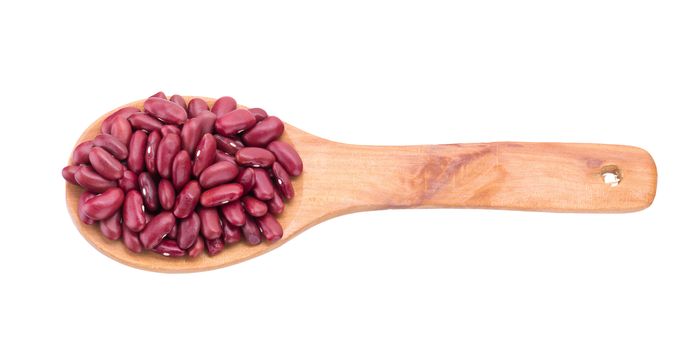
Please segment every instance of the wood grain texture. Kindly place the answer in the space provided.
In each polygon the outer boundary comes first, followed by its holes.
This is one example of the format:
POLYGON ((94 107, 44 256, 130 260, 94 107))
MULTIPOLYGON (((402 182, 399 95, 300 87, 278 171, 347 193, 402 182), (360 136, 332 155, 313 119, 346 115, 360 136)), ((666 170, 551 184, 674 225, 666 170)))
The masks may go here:
MULTIPOLYGON (((66 183, 66 199, 68 210, 78 230, 96 249, 119 262, 142 269, 161 272, 190 272, 207 270, 235 264, 269 251, 283 244, 309 227, 336 216, 353 212, 394 208, 481 208, 565 212, 628 212, 644 209, 651 204, 655 196, 657 177, 655 164, 651 156, 642 149, 628 146, 587 144, 501 142, 495 143, 410 146, 364 146, 343 144, 322 139, 287 124, 283 139, 295 147, 304 161, 304 173, 292 181, 297 193, 279 218, 284 230, 284 237, 278 242, 253 246, 239 244, 226 248, 214 258, 204 254, 196 258, 167 258, 151 252, 136 254, 128 251, 121 241, 109 241, 102 236, 97 225, 84 225, 77 216, 77 201, 83 189, 66 183), (611 167, 617 168, 622 180, 615 188, 603 182, 602 173, 611 167)), ((101 122, 110 112, 101 117, 86 129, 76 144, 96 136, 101 122)), ((143 100, 127 104, 142 108, 143 100)), ((205 98, 210 105, 215 100, 205 98)))

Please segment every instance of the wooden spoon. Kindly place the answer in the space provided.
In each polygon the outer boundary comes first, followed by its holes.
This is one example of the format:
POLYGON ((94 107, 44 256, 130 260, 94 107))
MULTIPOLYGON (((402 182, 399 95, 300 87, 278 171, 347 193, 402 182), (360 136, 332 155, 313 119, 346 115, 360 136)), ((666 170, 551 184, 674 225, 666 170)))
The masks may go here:
MULTIPOLYGON (((304 161, 304 173, 292 181, 297 195, 286 206, 284 213, 278 218, 284 229, 284 237, 275 243, 252 246, 241 243, 226 248, 216 256, 210 257, 205 252, 196 258, 169 258, 150 252, 136 254, 129 251, 121 241, 111 241, 103 237, 97 225, 87 225, 78 220, 77 204, 82 188, 71 184, 66 184, 66 201, 72 220, 82 235, 99 251, 120 262, 141 269, 162 272, 189 272, 209 270, 234 264, 273 250, 313 225, 340 215, 361 211, 397 208, 483 208, 536 211, 616 213, 637 211, 648 207, 654 199, 657 179, 656 167, 651 156, 642 149, 628 146, 589 144, 502 142, 491 143, 409 146, 363 146, 338 143, 318 137, 287 124, 282 140, 294 146, 304 161)), ((77 143, 93 138, 99 134, 101 121, 113 111, 101 117, 85 130, 77 143)), ((143 99, 124 106, 133 106, 143 109, 143 99)), ((211 106, 215 99, 204 98, 211 106)))

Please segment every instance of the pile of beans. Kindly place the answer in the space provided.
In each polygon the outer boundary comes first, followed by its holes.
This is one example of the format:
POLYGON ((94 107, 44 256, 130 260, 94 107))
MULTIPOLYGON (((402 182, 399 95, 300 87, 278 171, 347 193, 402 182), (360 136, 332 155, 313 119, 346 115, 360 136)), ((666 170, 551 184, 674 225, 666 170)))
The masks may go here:
POLYGON ((210 109, 204 100, 195 97, 188 102, 177 94, 168 99, 161 91, 145 101, 143 111, 132 106, 119 109, 101 122, 101 135, 77 145, 72 156, 72 164, 63 168, 62 175, 66 180, 85 189, 78 201, 78 215, 85 224, 99 224, 102 235, 111 240, 122 239, 127 248, 134 252, 150 250, 166 256, 197 256, 205 249, 212 256, 223 250, 224 246, 243 241, 250 245, 279 240, 284 232, 275 217, 283 212, 286 200, 291 200, 295 194, 290 178, 301 174, 303 165, 298 153, 288 144, 278 140, 284 130, 284 122, 259 108, 240 108, 232 97, 220 97, 210 109))

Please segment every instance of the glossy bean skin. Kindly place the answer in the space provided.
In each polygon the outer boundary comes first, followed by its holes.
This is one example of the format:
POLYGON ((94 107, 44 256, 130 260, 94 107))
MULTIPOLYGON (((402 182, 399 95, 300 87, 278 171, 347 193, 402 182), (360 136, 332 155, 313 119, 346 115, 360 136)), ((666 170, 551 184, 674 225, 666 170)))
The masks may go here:
POLYGON ((152 249, 160 243, 167 234, 171 231, 174 226, 176 221, 175 218, 171 212, 161 212, 161 213, 152 218, 148 223, 140 234, 140 238, 141 242, 146 249, 152 249))
POLYGON ((254 170, 255 178, 255 185, 252 190, 253 194, 259 199, 265 201, 272 199, 274 195, 275 190, 268 173, 265 169, 256 168, 252 170, 254 170))
POLYGON ((129 153, 127 146, 114 136, 107 134, 99 134, 93 141, 93 145, 104 149, 114 156, 117 160, 122 160, 126 159, 129 153))
POLYGON ((110 134, 120 140, 124 145, 128 145, 130 143, 130 139, 132 135, 132 127, 129 121, 125 119, 118 119, 114 121, 111 127, 110 134))
POLYGON ((243 186, 243 190, 244 194, 248 193, 254 188, 255 182, 255 174, 254 169, 250 168, 245 168, 239 172, 238 176, 236 177, 235 182, 239 183, 243 186))
POLYGON ((226 161, 222 161, 213 164, 205 169, 199 176, 199 182, 202 188, 206 189, 230 182, 237 177, 239 170, 237 165, 226 161))
POLYGON ((200 204, 205 207, 212 207, 222 205, 233 201, 239 198, 243 195, 243 189, 242 185, 235 183, 230 183, 214 187, 203 192, 200 199, 200 204))
POLYGON ((240 227, 233 225, 225 220, 222 220, 223 228, 223 240, 225 244, 233 244, 239 242, 242 238, 242 232, 240 227))
POLYGON ((122 226, 122 234, 124 243, 129 250, 135 253, 140 253, 142 250, 142 245, 137 234, 132 231, 124 224, 122 226))
POLYGON ((185 100, 181 95, 175 94, 170 97, 170 101, 180 106, 182 109, 187 110, 187 104, 185 100))
POLYGON ((181 149, 181 137, 177 134, 170 133, 164 136, 158 147, 156 155, 156 168, 160 176, 164 178, 169 179, 171 175, 173 161, 175 156, 181 149))
POLYGON ((143 112, 139 112, 132 115, 129 119, 130 124, 132 125, 133 129, 146 131, 151 132, 156 130, 160 130, 163 126, 163 123, 160 121, 143 112))
POLYGON ((187 120, 184 124, 181 132, 182 144, 183 149, 187 152, 190 156, 194 154, 195 150, 204 134, 203 129, 202 123, 203 119, 197 118, 193 118, 187 120))
POLYGON ((268 117, 268 115, 266 111, 261 108, 249 108, 248 111, 253 114, 253 115, 258 122, 268 117))
POLYGON ((240 201, 243 207, 248 214, 254 217, 259 217, 267 214, 268 210, 267 206, 264 202, 257 199, 251 196, 245 196, 240 201))
POLYGON ((195 176, 199 176, 203 170, 212 165, 215 159, 216 151, 216 145, 215 138, 211 134, 207 133, 202 138, 196 150, 193 164, 192 168, 192 172, 195 176))
POLYGON ((251 217, 248 217, 245 224, 240 228, 246 241, 250 245, 256 245, 261 244, 262 238, 259 227, 257 224, 255 219, 251 217))
POLYGON ((210 256, 214 256, 221 252, 222 251, 224 247, 224 243, 222 239, 220 238, 215 238, 217 239, 205 240, 206 244, 207 252, 210 256))
POLYGON ((190 181, 192 170, 192 166, 191 161, 189 155, 186 150, 180 150, 176 155, 173 160, 172 167, 172 180, 175 190, 179 191, 181 189, 190 181))
POLYGON ((278 215, 282 213, 284 209, 285 206, 282 198, 278 191, 275 191, 272 199, 270 199, 267 203, 268 208, 268 212, 274 215, 278 215))
POLYGON ((160 205, 162 209, 168 211, 173 209, 175 201, 176 195, 175 189, 173 185, 169 180, 165 179, 161 179, 158 184, 158 196, 160 205))
POLYGON ((240 149, 245 147, 245 144, 236 136, 226 137, 218 134, 214 136, 216 140, 217 149, 222 151, 228 154, 233 155, 240 149))
POLYGON ((238 109, 219 116, 215 123, 215 130, 220 134, 228 136, 237 134, 254 126, 256 122, 255 118, 249 111, 242 109, 238 109))
POLYGON ((246 215, 240 201, 234 201, 221 206, 221 213, 224 219, 229 223, 235 226, 243 226, 246 221, 246 215))
POLYGON ((189 118, 192 118, 197 116, 200 112, 205 111, 209 111, 209 109, 208 105, 203 99, 199 98, 194 98, 189 101, 189 103, 187 109, 189 118))
POLYGON ((162 98, 148 98, 144 103, 144 111, 165 123, 178 125, 183 123, 187 118, 187 112, 177 104, 162 98))
POLYGON ((88 166, 82 166, 76 171, 74 176, 77 183, 88 191, 94 193, 102 193, 110 188, 117 186, 117 182, 110 180, 104 178, 95 171, 92 167, 88 166))
POLYGON ((272 165, 275 161, 275 157, 271 152, 266 149, 257 147, 246 147, 241 149, 237 152, 235 156, 237 163, 244 166, 257 167, 268 167, 272 165))
POLYGON ((78 184, 75 178, 75 173, 83 166, 79 165, 68 165, 62 169, 62 175, 63 177, 66 181, 75 185, 79 185, 78 184))
POLYGON ((158 210, 160 206, 158 197, 157 186, 154 180, 150 174, 146 172, 142 172, 138 178, 139 189, 143 197, 143 201, 147 210, 154 212, 158 210))
POLYGON ((220 116, 226 113, 237 109, 237 101, 231 97, 227 96, 223 96, 215 101, 210 111, 219 116, 220 116))
POLYGON ((154 98, 167 99, 167 98, 164 92, 160 91, 159 91, 154 94, 150 96, 150 98, 154 98))
POLYGON ((89 160, 95 171, 108 180, 119 180, 123 175, 123 166, 117 159, 104 149, 100 147, 93 147, 90 151, 89 156, 89 160))
POLYGON ((164 256, 171 257, 179 257, 184 256, 186 252, 178 246, 175 240, 169 239, 163 239, 158 245, 153 248, 153 251, 164 256))
POLYGON ((221 236, 223 231, 217 209, 215 208, 207 208, 203 207, 199 208, 197 212, 199 216, 201 224, 201 232, 204 237, 208 240, 215 239, 221 236))
POLYGON ((173 210, 173 214, 178 218, 182 219, 187 217, 193 212, 197 205, 200 199, 201 193, 201 188, 199 184, 196 180, 191 180, 185 185, 176 198, 175 205, 173 210))
POLYGON ((171 239, 176 240, 177 237, 179 233, 179 226, 176 219, 176 222, 172 229, 166 236, 166 237, 171 239))
POLYGON ((124 199, 124 193, 119 187, 113 187, 100 194, 86 200, 83 207, 85 215, 91 219, 96 221, 108 218, 120 209, 124 199))
POLYGON ((139 108, 131 107, 125 107, 116 111, 110 115, 106 118, 104 120, 101 125, 100 129, 102 134, 110 134, 111 131, 111 127, 115 120, 120 119, 127 119, 135 113, 140 112, 139 108))
POLYGON ((301 159, 299 155, 291 146, 284 142, 276 140, 270 143, 267 147, 268 150, 273 153, 277 161, 282 165, 289 175, 293 176, 297 176, 301 174, 303 170, 303 164, 301 159))
POLYGON ((140 232, 146 227, 146 216, 144 210, 143 198, 137 190, 131 190, 126 193, 125 199, 123 205, 122 212, 123 224, 133 232, 140 232))
POLYGON ((187 252, 188 256, 193 258, 196 257, 202 253, 205 247, 205 243, 204 239, 200 236, 198 236, 193 246, 189 248, 187 252))
POLYGON ((209 111, 201 111, 195 118, 201 122, 202 133, 213 133, 214 129, 215 121, 216 123, 217 118, 215 114, 209 111))
POLYGON ((294 197, 295 193, 290 177, 286 171, 281 165, 280 163, 276 162, 271 166, 272 174, 282 194, 286 199, 290 200, 294 197))
POLYGON ((72 157, 72 161, 73 165, 85 164, 89 163, 89 153, 93 147, 93 141, 85 141, 76 146, 73 152, 72 157))
POLYGON ((129 170, 125 170, 122 178, 117 181, 119 187, 126 193, 131 190, 138 190, 138 176, 133 172, 129 170))
POLYGON ((172 133, 180 135, 180 130, 177 126, 171 125, 164 125, 160 130, 163 137, 170 133, 172 133))
POLYGON ((107 218, 100 221, 100 230, 104 237, 111 240, 117 240, 121 238, 122 232, 121 213, 117 210, 114 214, 107 218))
POLYGON ((126 164, 128 168, 135 173, 138 174, 143 171, 144 166, 145 162, 145 157, 146 147, 148 136, 145 132, 141 130, 136 130, 132 135, 129 146, 128 150, 128 154, 126 160, 126 164))
POLYGON ((87 191, 84 191, 79 198, 78 203, 78 209, 77 207, 79 219, 84 223, 90 225, 94 224, 95 222, 94 220, 88 217, 85 213, 85 205, 86 201, 94 197, 96 195, 87 191))
POLYGON ((196 242, 201 228, 201 222, 199 217, 197 213, 194 211, 191 215, 183 219, 179 220, 178 227, 178 233, 177 240, 178 246, 182 249, 188 249, 193 246, 196 242))
POLYGON ((270 213, 258 218, 258 224, 263 234, 268 241, 273 242, 278 240, 282 237, 283 233, 282 227, 274 217, 270 213))
POLYGON ((219 162, 224 161, 237 165, 235 158, 228 154, 219 150, 216 150, 216 153, 215 162, 219 162))
POLYGON ((147 171, 151 173, 156 173, 156 157, 158 148, 160 143, 162 139, 160 132, 156 130, 150 133, 147 138, 146 149, 144 157, 144 161, 147 171))
POLYGON ((284 129, 284 124, 278 117, 268 117, 258 123, 244 134, 242 137, 243 142, 249 146, 263 147, 280 137, 283 133, 284 129))

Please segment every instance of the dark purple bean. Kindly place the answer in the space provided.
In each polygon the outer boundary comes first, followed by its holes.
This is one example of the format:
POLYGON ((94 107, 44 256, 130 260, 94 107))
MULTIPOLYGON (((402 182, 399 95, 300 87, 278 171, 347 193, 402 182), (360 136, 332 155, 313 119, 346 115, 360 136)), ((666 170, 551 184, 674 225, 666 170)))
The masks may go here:
POLYGON ((167 135, 168 134, 173 133, 179 135, 180 135, 181 131, 177 126, 173 125, 164 125, 160 130, 163 137, 167 135))
POLYGON ((221 206, 221 213, 224 219, 231 224, 237 226, 243 226, 246 220, 246 216, 243 208, 240 201, 234 201, 221 206))
POLYGON ((180 219, 185 218, 191 214, 194 210, 198 203, 200 199, 201 193, 201 188, 199 184, 196 180, 191 180, 184 186, 176 198, 175 205, 173 213, 176 217, 180 219))
POLYGON ((101 193, 105 191, 110 188, 117 186, 117 182, 106 179, 93 170, 93 168, 89 166, 82 166, 76 172, 74 177, 77 183, 88 191, 94 193, 101 193))
POLYGON ((133 133, 131 138, 129 147, 129 151, 126 163, 128 168, 132 171, 137 174, 143 171, 145 159, 146 147, 148 139, 148 135, 142 130, 138 130, 133 133))
POLYGON ((254 168, 255 176, 255 185, 252 190, 254 195, 259 199, 264 201, 272 199, 274 195, 275 190, 268 173, 266 170, 258 168, 254 168))
POLYGON ((204 134, 202 125, 203 119, 197 118, 188 119, 183 126, 181 133, 182 142, 183 148, 190 156, 193 155, 201 139, 204 134))
POLYGON ((208 208, 202 207, 197 210, 201 223, 201 232, 204 237, 208 240, 215 239, 221 236, 222 232, 223 232, 217 208, 208 208))
POLYGON ((198 213, 194 212, 186 218, 179 220, 177 242, 179 247, 183 249, 188 249, 195 244, 201 228, 201 222, 198 213))
POLYGON ((114 214, 107 218, 100 221, 100 230, 104 237, 111 240, 117 240, 121 237, 122 233, 121 213, 117 210, 114 214))
POLYGON ((96 195, 87 191, 84 191, 79 198, 78 203, 78 214, 79 218, 82 222, 86 224, 91 225, 95 223, 95 221, 87 216, 85 213, 85 205, 86 201, 94 197, 96 195))
POLYGON ((213 256, 219 253, 223 250, 224 246, 224 245, 223 241, 219 238, 215 238, 217 239, 206 240, 206 245, 207 251, 210 256, 213 256))
POLYGON ((150 97, 150 98, 154 98, 167 99, 167 98, 164 92, 160 91, 157 92, 151 96, 150 97))
POLYGON ((89 153, 93 146, 93 141, 85 141, 76 146, 73 152, 72 158, 72 162, 74 165, 85 164, 89 163, 89 153))
POLYGON ((215 157, 216 146, 215 139, 211 134, 207 133, 202 138, 196 150, 195 156, 192 168, 192 173, 198 177, 201 173, 201 172, 212 164, 214 163, 215 157))
POLYGON ((147 139, 145 155, 144 156, 144 160, 147 171, 154 174, 157 172, 156 165, 156 157, 158 148, 161 141, 162 137, 159 131, 155 130, 149 134, 147 139))
POLYGON ((93 147, 89 154, 89 160, 95 171, 108 180, 115 180, 119 179, 123 176, 124 168, 122 164, 112 155, 104 149, 100 147, 93 147))
POLYGON ((232 163, 236 165, 237 167, 237 163, 235 159, 235 158, 228 154, 219 150, 216 150, 216 153, 215 162, 219 162, 224 161, 232 163))
POLYGON ((188 110, 188 114, 189 118, 192 118, 197 116, 200 112, 205 111, 209 111, 209 109, 208 105, 203 99, 199 98, 194 98, 189 101, 189 102, 187 110, 188 110))
POLYGON ((239 172, 238 176, 236 177, 235 182, 239 183, 243 186, 244 194, 248 193, 250 191, 254 188, 255 182, 255 174, 254 169, 250 168, 243 168, 243 170, 239 172))
POLYGON ((170 133, 164 136, 158 147, 156 155, 156 168, 160 176, 164 178, 170 178, 172 169, 173 160, 176 155, 181 149, 181 137, 177 134, 170 133))
POLYGON ((281 226, 275 218, 270 213, 258 218, 258 224, 261 230, 265 237, 268 241, 273 242, 278 240, 283 236, 283 231, 281 226))
POLYGON ((126 159, 129 153, 128 147, 115 137, 111 135, 105 134, 99 134, 93 141, 93 145, 96 146, 101 147, 113 155, 117 160, 122 160, 126 159))
POLYGON ((171 212, 162 212, 150 220, 143 230, 140 235, 140 239, 143 245, 147 249, 152 249, 160 243, 163 239, 172 229, 175 224, 176 220, 171 212))
POLYGON ((251 245, 256 245, 260 244, 262 240, 261 233, 256 221, 253 217, 247 217, 245 224, 241 228, 242 233, 245 238, 247 243, 251 245))
POLYGON ((217 118, 216 115, 209 111, 202 111, 202 112, 198 114, 195 118, 200 120, 201 122, 202 132, 203 134, 208 133, 213 133, 214 129, 214 126, 217 118))
POLYGON ((207 189, 219 185, 227 183, 235 179, 239 171, 238 166, 230 162, 222 161, 213 164, 202 171, 199 177, 199 182, 203 189, 207 189))
POLYGON ((144 112, 140 112, 132 115, 129 119, 130 124, 132 125, 133 129, 146 131, 151 132, 156 130, 160 130, 163 126, 163 123, 144 112))
POLYGON ((170 101, 177 104, 185 110, 187 109, 187 104, 183 97, 179 95, 175 94, 170 97, 170 101))
POLYGON ((75 173, 83 166, 79 165, 71 165, 64 167, 62 170, 62 175, 66 181, 73 184, 78 185, 77 181, 75 179, 75 173))
POLYGON ((121 208, 124 198, 124 193, 119 187, 113 187, 100 194, 86 200, 83 207, 85 215, 93 220, 102 220, 108 218, 121 208))
POLYGON ((278 117, 270 117, 261 121, 251 129, 244 133, 242 140, 246 145, 251 146, 263 147, 280 137, 284 130, 284 124, 278 117))
POLYGON ((240 149, 245 147, 245 144, 236 136, 226 137, 218 134, 214 136, 216 140, 217 149, 222 151, 228 154, 233 155, 240 149))
POLYGON ((291 176, 296 176, 300 175, 303 169, 303 164, 301 159, 298 153, 291 146, 284 142, 280 141, 272 141, 267 147, 268 150, 273 153, 277 160, 291 176))
POLYGON ((146 225, 146 216, 144 210, 143 197, 135 190, 127 191, 122 210, 122 216, 124 225, 134 232, 141 232, 146 225))
POLYGON ((118 185, 125 193, 131 190, 138 190, 138 176, 133 172, 129 170, 125 170, 122 178, 117 181, 118 185))
POLYGON ((277 215, 281 214, 283 211, 285 206, 282 198, 278 191, 275 191, 272 199, 271 199, 267 202, 268 210, 271 214, 277 215))
POLYGON ((246 212, 252 216, 257 217, 263 216, 263 215, 267 214, 268 209, 266 203, 255 198, 250 196, 245 196, 240 201, 242 205, 246 212))
POLYGON ((166 179, 161 179, 158 185, 158 194, 159 202, 163 210, 172 210, 174 206, 176 195, 173 183, 166 179))
POLYGON ((275 160, 275 156, 269 151, 267 149, 255 147, 246 147, 241 149, 237 152, 235 156, 237 163, 244 166, 257 167, 268 167, 272 165, 275 160))
POLYGON ((111 127, 110 134, 126 145, 130 144, 130 139, 132 135, 132 128, 130 123, 125 119, 118 119, 114 121, 111 127))
POLYGON ((137 234, 130 230, 126 225, 122 225, 123 240, 126 247, 130 250, 135 253, 140 253, 142 250, 142 245, 137 234))
POLYGON ((180 150, 177 154, 173 160, 172 169, 172 180, 174 187, 177 191, 181 190, 184 185, 189 181, 191 177, 192 167, 191 161, 189 155, 186 150, 180 150))
POLYGON ((143 198, 144 203, 146 209, 150 211, 155 212, 159 209, 159 202, 158 197, 157 186, 150 173, 142 172, 138 178, 139 189, 143 198))
POLYGON ((241 197, 243 193, 243 188, 240 184, 234 183, 217 186, 205 191, 201 195, 200 202, 202 206, 207 207, 212 207, 222 205, 235 200, 241 197))
POLYGON ((295 193, 290 177, 286 171, 281 165, 280 163, 276 162, 272 166, 272 174, 282 194, 285 198, 290 200, 294 197, 295 193))
POLYGON ((176 219, 176 222, 172 229, 166 236, 168 238, 175 240, 179 234, 179 227, 176 219))
POLYGON ((249 111, 242 109, 238 109, 219 116, 215 123, 215 130, 220 134, 227 136, 237 134, 254 126, 256 122, 255 118, 249 111))
POLYGON ((112 125, 116 119, 127 119, 135 113, 140 112, 139 108, 131 107, 125 107, 116 111, 110 115, 106 118, 104 120, 101 125, 101 134, 110 134, 112 125))
POLYGON ((182 124, 187 118, 187 112, 181 107, 175 103, 172 102, 165 99, 157 98, 149 98, 144 103, 144 111, 166 123, 173 124, 182 124))
POLYGON ((198 236, 193 246, 189 248, 187 252, 189 257, 193 257, 192 258, 196 257, 202 253, 205 247, 205 244, 204 239, 200 236, 198 236))
POLYGON ((253 114, 253 115, 258 122, 268 117, 268 115, 266 111, 261 108, 249 108, 248 111, 253 114))
POLYGON ((226 113, 231 111, 236 110, 237 106, 236 100, 229 96, 225 96, 216 100, 211 109, 211 111, 218 116, 220 116, 226 113))
POLYGON ((175 240, 169 239, 163 239, 158 245, 153 248, 153 251, 164 256, 171 257, 180 257, 185 255, 185 251, 180 248, 177 244, 175 240))
POLYGON ((222 220, 223 228, 223 239, 226 244, 233 244, 239 242, 242 238, 242 233, 240 227, 233 225, 225 220, 222 220))

